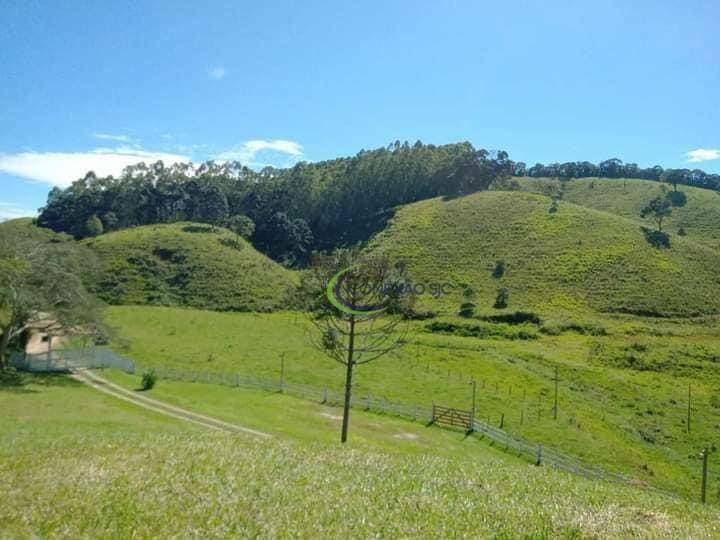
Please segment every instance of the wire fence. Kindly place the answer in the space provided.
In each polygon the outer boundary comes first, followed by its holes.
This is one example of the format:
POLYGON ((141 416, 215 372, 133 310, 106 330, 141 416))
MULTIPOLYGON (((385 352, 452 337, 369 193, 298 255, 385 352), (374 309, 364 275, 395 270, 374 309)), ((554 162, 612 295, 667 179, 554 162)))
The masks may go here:
POLYGON ((34 354, 26 354, 19 352, 13 352, 10 357, 10 366, 20 370, 34 372, 68 372, 74 369, 90 369, 113 368, 129 373, 135 373, 135 364, 132 360, 119 356, 109 349, 93 348, 69 349, 52 350, 46 353, 34 354))
MULTIPOLYGON (((91 369, 114 368, 130 374, 152 370, 161 379, 255 389, 270 392, 278 392, 333 406, 344 405, 344 393, 323 388, 285 381, 281 378, 276 380, 260 378, 236 373, 211 372, 138 365, 132 360, 120 356, 108 349, 59 350, 37 355, 26 355, 19 353, 11 354, 11 364, 18 369, 35 372, 66 372, 84 368, 91 369)), ((495 446, 523 458, 539 466, 545 466, 594 480, 600 480, 637 486, 673 497, 678 497, 676 493, 651 486, 623 474, 588 464, 577 458, 540 443, 534 443, 473 416, 470 433, 488 440, 495 446)), ((428 406, 396 402, 371 396, 354 395, 351 399, 351 407, 429 424, 435 420, 435 404, 428 406)))

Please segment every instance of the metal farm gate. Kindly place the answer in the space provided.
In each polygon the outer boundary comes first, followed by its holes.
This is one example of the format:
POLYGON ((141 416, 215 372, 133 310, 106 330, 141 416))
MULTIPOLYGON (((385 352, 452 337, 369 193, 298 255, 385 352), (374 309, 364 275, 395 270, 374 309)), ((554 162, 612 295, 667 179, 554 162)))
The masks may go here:
POLYGON ((458 427, 462 428, 467 432, 473 431, 473 416, 472 411, 462 410, 454 408, 445 407, 437 405, 433 405, 432 410, 432 416, 431 423, 451 427, 458 427))

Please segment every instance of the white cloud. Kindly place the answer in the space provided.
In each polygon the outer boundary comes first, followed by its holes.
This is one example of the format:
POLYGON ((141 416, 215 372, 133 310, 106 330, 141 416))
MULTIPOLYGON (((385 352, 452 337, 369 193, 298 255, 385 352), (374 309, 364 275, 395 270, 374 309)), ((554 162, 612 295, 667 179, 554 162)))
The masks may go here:
POLYGON ((114 134, 102 133, 93 133, 93 137, 97 139, 104 140, 109 140, 124 143, 131 143, 135 141, 132 138, 126 135, 122 134, 118 135, 114 134))
POLYGON ((226 76, 227 72, 225 68, 221 66, 211 68, 208 72, 209 76, 214 79, 216 80, 220 80, 224 78, 226 76))
POLYGON ((273 165, 279 167, 290 166, 304 158, 303 147, 295 141, 279 139, 273 140, 264 140, 258 139, 244 142, 237 147, 220 153, 215 156, 215 159, 219 161, 238 161, 247 166, 262 167, 268 165, 273 165), (258 162, 258 157, 262 160, 258 162))
POLYGON ((690 151, 685 154, 688 162, 700 162, 709 161, 713 160, 720 159, 720 149, 709 149, 700 148, 690 151))
POLYGON ((150 163, 161 160, 167 165, 179 162, 189 162, 190 158, 183 155, 161 152, 146 151, 142 149, 133 147, 120 147, 114 149, 100 148, 86 152, 25 152, 14 154, 0 154, 0 172, 55 186, 66 187, 79 178, 83 178, 88 171, 93 171, 99 176, 113 175, 118 176, 125 167, 141 162, 150 163))
POLYGON ((14 219, 22 217, 32 217, 38 214, 36 213, 38 212, 25 209, 14 203, 4 202, 0 201, 0 222, 5 220, 14 219))

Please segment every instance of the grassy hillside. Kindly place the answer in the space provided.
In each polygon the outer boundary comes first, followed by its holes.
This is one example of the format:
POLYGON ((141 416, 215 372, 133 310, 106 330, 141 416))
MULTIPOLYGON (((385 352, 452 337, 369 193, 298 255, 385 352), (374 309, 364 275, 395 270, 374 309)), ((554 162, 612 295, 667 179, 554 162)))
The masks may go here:
POLYGON ((56 233, 49 229, 38 227, 34 224, 33 218, 21 218, 0 222, 0 231, 5 231, 43 242, 58 241, 71 241, 72 237, 63 233, 56 233))
MULTIPOLYGON (((660 249, 650 244, 638 222, 563 201, 556 212, 550 212, 551 201, 546 197, 522 192, 483 192, 454 200, 431 199, 400 208, 388 228, 376 237, 370 247, 407 262, 414 280, 421 283, 438 282, 471 285, 478 295, 476 302, 481 311, 491 311, 499 288, 504 287, 509 291, 508 310, 531 309, 550 314, 559 310, 621 312, 662 316, 690 316, 720 312, 720 297, 715 292, 720 284, 720 253, 687 237, 672 236, 670 249, 660 249), (503 261, 505 273, 496 272, 497 261, 503 261)), ((461 298, 457 287, 455 294, 438 299, 424 296, 421 303, 430 309, 441 308, 456 310, 461 298)))
MULTIPOLYGON (((585 178, 565 182, 564 199, 569 202, 622 216, 641 222, 640 211, 651 199, 664 193, 663 189, 672 190, 671 186, 657 182, 635 179, 609 179, 585 178)), ((720 192, 681 185, 677 190, 685 194, 687 201, 684 206, 674 208, 673 214, 667 221, 667 230, 675 235, 682 227, 687 234, 687 238, 702 242, 716 249, 720 249, 720 192)), ((526 178, 521 180, 521 184, 525 190, 541 193, 544 185, 552 181, 548 179, 539 179, 526 178)))
POLYGON ((720 519, 717 510, 615 485, 591 482, 480 451, 472 459, 434 456, 277 439, 265 440, 206 432, 168 420, 162 425, 156 416, 61 378, 31 380, 17 390, 0 386, 0 399, 4 413, 0 421, 0 486, 4 487, 0 516, 2 536, 15 537, 237 537, 448 537, 642 537, 665 538, 717 536, 720 519), (55 422, 47 433, 48 413, 55 422))
POLYGON ((165 225, 153 225, 128 229, 104 235, 84 242, 100 257, 101 273, 97 292, 102 299, 112 304, 146 304, 179 305, 218 310, 240 310, 267 311, 286 308, 293 288, 294 277, 292 273, 258 252, 250 244, 224 229, 213 229, 209 226, 189 223, 176 223, 165 225))
MULTIPOLYGON (((487 337, 466 337, 429 332, 429 322, 413 322, 406 346, 393 355, 358 368, 354 381, 355 395, 366 395, 428 406, 432 403, 469 409, 471 397, 470 379, 478 380, 477 411, 482 418, 511 431, 533 441, 546 443, 592 463, 694 498, 699 484, 699 451, 706 445, 720 446, 717 428, 720 423, 720 329, 712 322, 674 322, 664 319, 642 319, 620 315, 604 318, 548 321, 541 326, 521 325, 535 339, 515 339, 516 328, 486 322, 487 337), (559 420, 552 418, 554 367, 559 367, 559 420), (687 385, 692 385, 692 431, 687 433, 687 385)), ((312 329, 301 313, 254 314, 216 313, 177 308, 114 307, 109 310, 110 322, 125 339, 117 344, 118 350, 144 365, 251 375, 278 380, 280 376, 280 356, 285 355, 285 381, 341 391, 343 379, 342 367, 311 346, 306 333, 312 329)), ((217 392, 211 400, 200 391, 192 391, 180 385, 174 395, 188 407, 216 407, 208 413, 243 415, 230 389, 224 399, 217 392)), ((720 501, 720 467, 713 456, 710 496, 714 502, 720 501)), ((248 421, 244 416, 229 416, 227 420, 248 421)), ((172 391, 163 381, 157 391, 172 391)))

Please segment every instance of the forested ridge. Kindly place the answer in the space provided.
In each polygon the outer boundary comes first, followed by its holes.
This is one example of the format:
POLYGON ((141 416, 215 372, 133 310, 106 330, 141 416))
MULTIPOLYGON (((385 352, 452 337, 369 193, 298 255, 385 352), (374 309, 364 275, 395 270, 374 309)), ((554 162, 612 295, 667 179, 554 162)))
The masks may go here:
POLYGON ((288 265, 303 265, 312 251, 325 250, 362 241, 383 228, 397 206, 439 196, 454 197, 488 189, 495 183, 502 187, 510 176, 573 178, 593 176, 612 178, 639 178, 720 189, 720 177, 697 170, 664 170, 658 166, 646 169, 614 159, 595 164, 584 162, 527 166, 523 163, 510 160, 507 153, 476 149, 468 142, 436 146, 417 142, 412 145, 397 141, 387 147, 361 152, 354 156, 313 163, 302 162, 289 169, 266 168, 257 172, 237 162, 165 165, 161 162, 130 166, 118 177, 98 177, 92 171, 65 189, 54 188, 40 212, 38 224, 58 232, 67 232, 79 238, 146 224, 192 221, 227 226, 251 240, 258 249, 288 265))
POLYGON ((513 176, 543 177, 560 178, 564 179, 597 177, 602 178, 626 178, 641 179, 666 182, 676 186, 680 184, 709 189, 720 190, 720 174, 709 174, 699 169, 665 169, 658 165, 646 168, 639 167, 636 163, 625 163, 616 157, 596 164, 587 161, 558 163, 544 165, 540 163, 528 168, 524 162, 513 163, 513 176))
POLYGON ((239 163, 205 163, 197 167, 178 163, 167 168, 162 162, 135 165, 126 169, 120 177, 97 177, 92 171, 66 189, 53 189, 38 219, 39 225, 82 238, 132 226, 180 221, 197 221, 223 226, 231 216, 247 216, 253 223, 251 237, 254 245, 272 257, 288 264, 301 264, 312 250, 321 250, 362 240, 383 224, 388 210, 396 206, 436 196, 458 196, 488 188, 493 179, 510 173, 511 163, 504 152, 493 153, 473 148, 468 142, 441 146, 397 144, 387 148, 361 152, 353 157, 315 163, 300 163, 289 169, 265 168, 257 173, 239 163))

